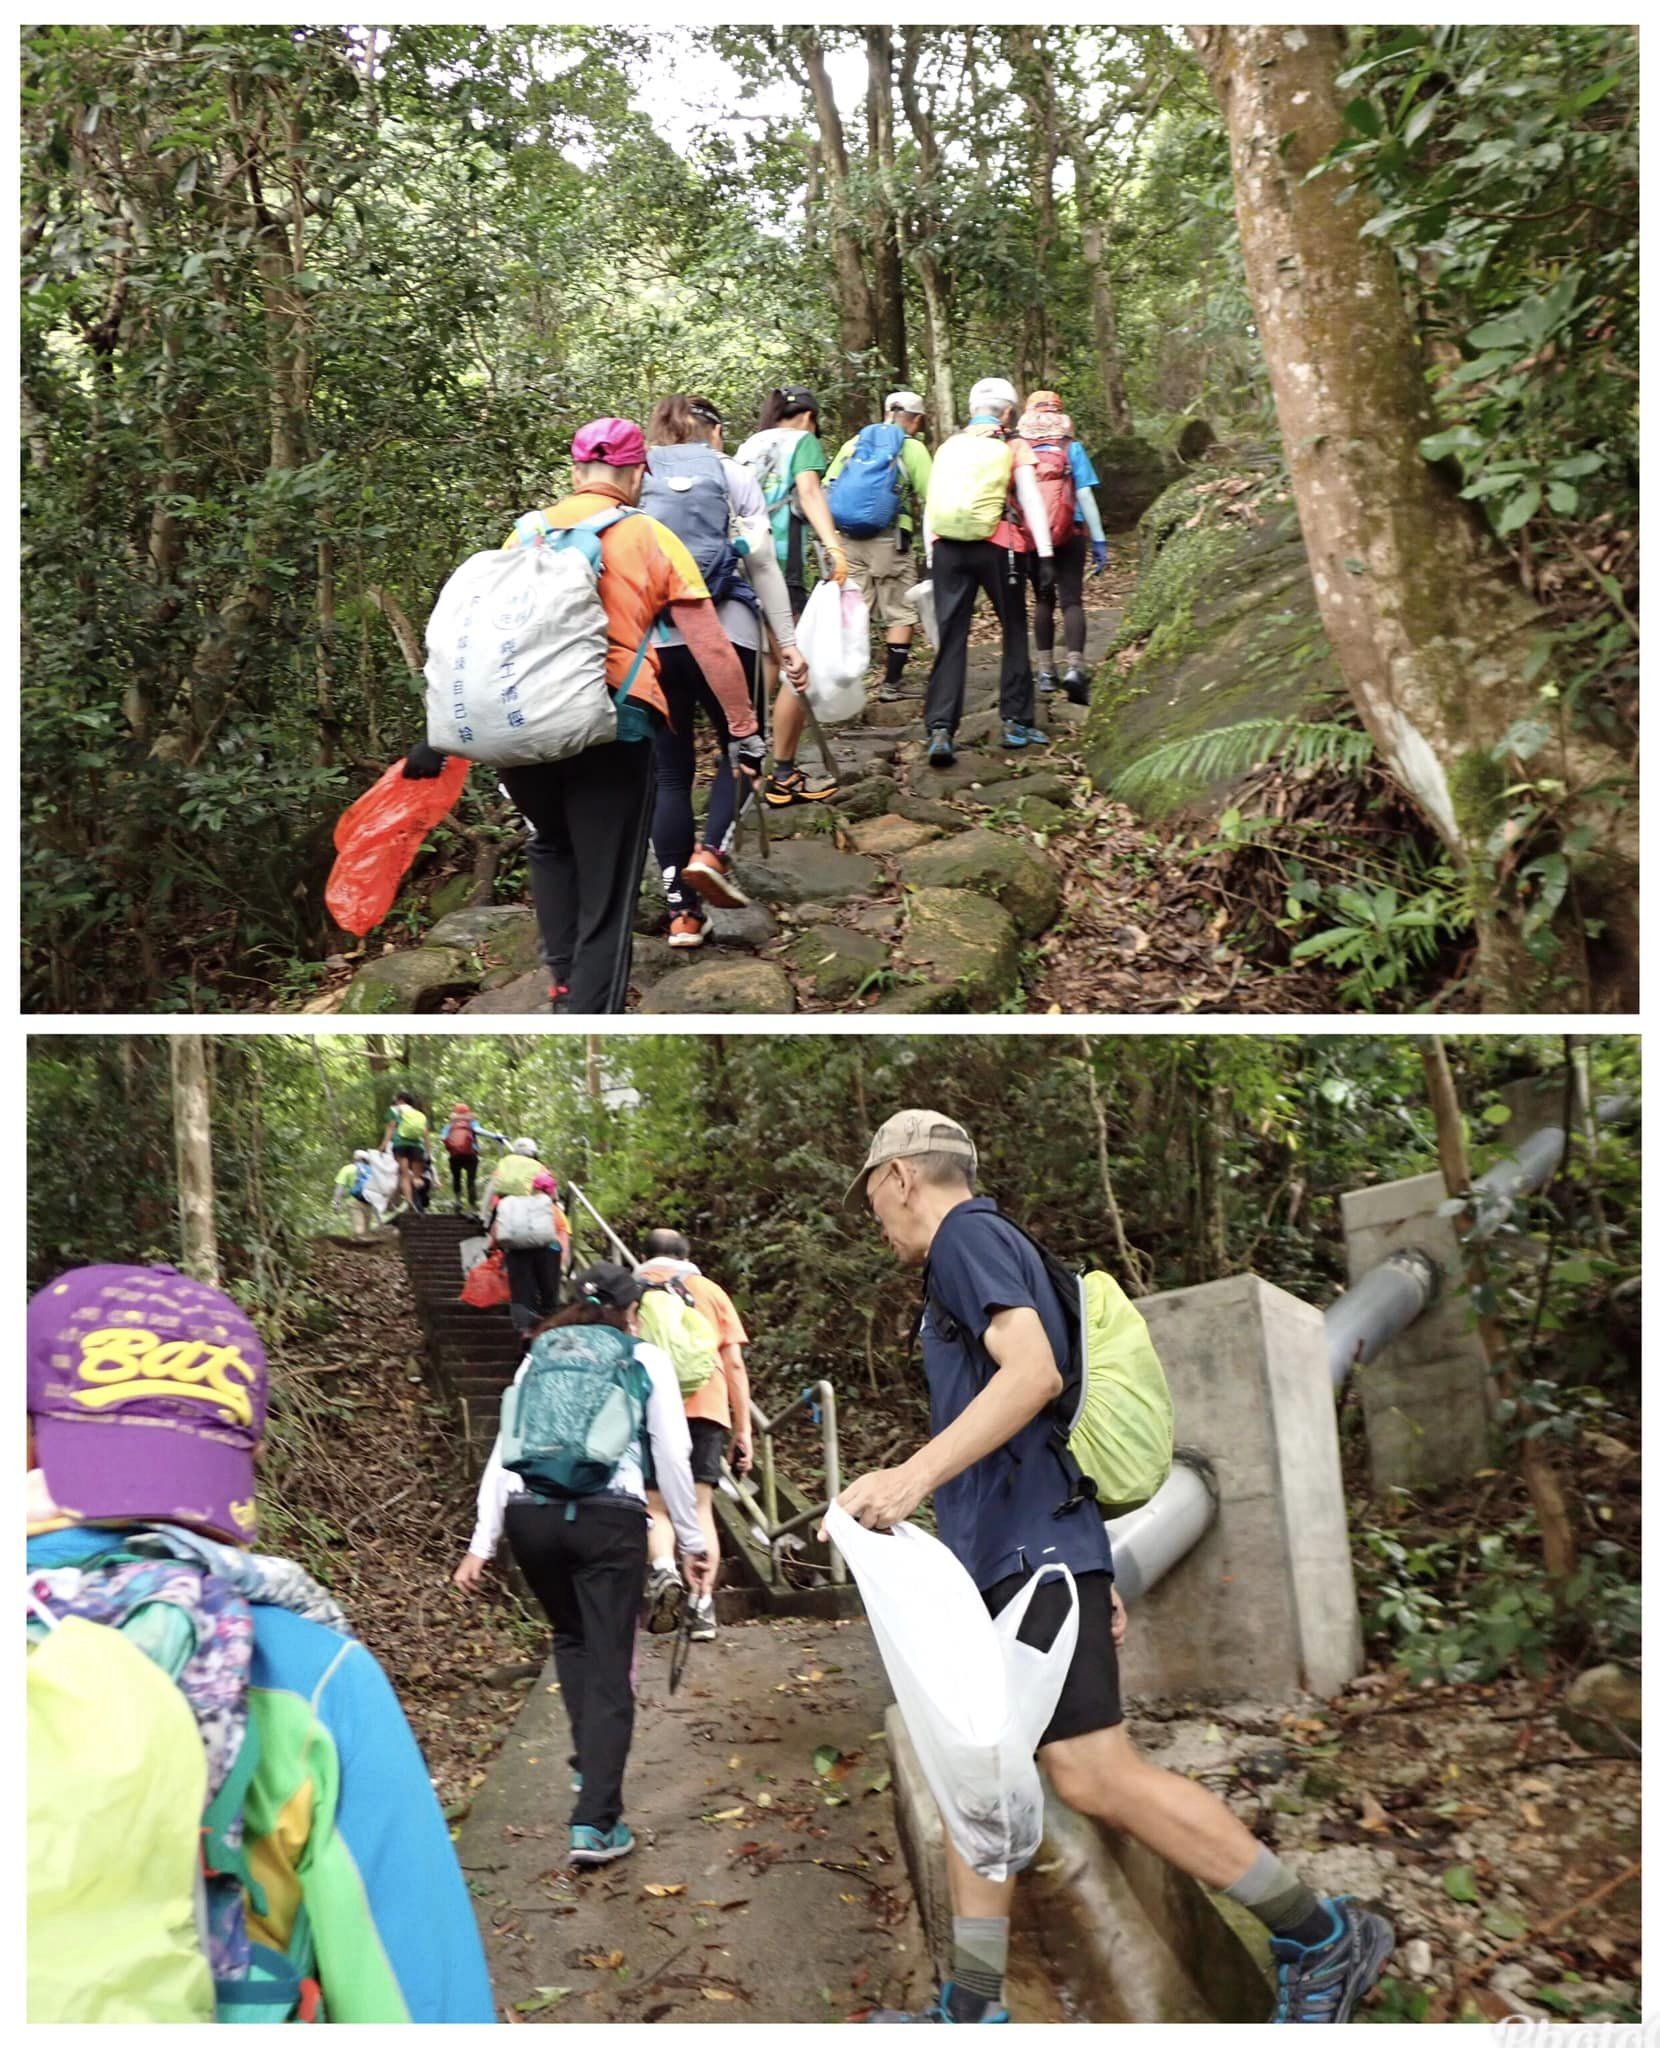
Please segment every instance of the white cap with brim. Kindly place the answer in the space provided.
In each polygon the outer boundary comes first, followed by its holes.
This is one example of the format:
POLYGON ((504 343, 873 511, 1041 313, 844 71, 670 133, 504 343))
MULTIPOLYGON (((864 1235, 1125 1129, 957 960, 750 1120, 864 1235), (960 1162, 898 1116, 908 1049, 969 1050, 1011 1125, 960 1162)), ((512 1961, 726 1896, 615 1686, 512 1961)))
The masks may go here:
POLYGON ((889 393, 884 404, 884 410, 889 413, 900 412, 921 415, 925 410, 925 402, 921 395, 913 391, 901 390, 889 393))
POLYGON ((1000 411, 1018 404, 1018 394, 1012 384, 1005 379, 992 377, 980 380, 972 388, 969 395, 969 408, 971 413, 1000 411))
POLYGON ((903 1110, 886 1119, 873 1138, 863 1165, 843 1197, 844 1204, 862 1191, 871 1173, 884 1164, 900 1158, 942 1154, 959 1158, 969 1173, 977 1168, 977 1152, 971 1137, 961 1125, 939 1113, 922 1110, 903 1110))

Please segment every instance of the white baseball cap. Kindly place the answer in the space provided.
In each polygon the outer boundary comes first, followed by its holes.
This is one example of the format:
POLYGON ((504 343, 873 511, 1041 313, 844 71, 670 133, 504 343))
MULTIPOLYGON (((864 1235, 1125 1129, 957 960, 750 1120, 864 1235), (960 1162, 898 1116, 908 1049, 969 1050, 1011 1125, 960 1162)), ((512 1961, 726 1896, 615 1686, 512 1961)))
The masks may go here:
POLYGON ((919 393, 908 390, 898 390, 889 394, 884 403, 884 410, 889 413, 897 411, 914 414, 922 414, 925 410, 925 402, 919 393))
POLYGON ((997 411, 1018 405, 1018 393, 1007 379, 993 377, 980 380, 972 388, 969 395, 969 409, 971 413, 986 411, 997 411))

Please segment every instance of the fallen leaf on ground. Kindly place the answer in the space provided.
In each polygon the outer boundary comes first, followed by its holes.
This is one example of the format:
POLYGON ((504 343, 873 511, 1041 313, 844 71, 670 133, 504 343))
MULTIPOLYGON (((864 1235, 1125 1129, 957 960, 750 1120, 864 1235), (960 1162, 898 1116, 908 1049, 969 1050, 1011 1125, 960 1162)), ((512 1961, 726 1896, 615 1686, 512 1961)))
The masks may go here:
POLYGON ((546 2009, 571 1993, 572 1987, 564 1986, 535 1987, 532 1996, 516 2002, 512 2009, 519 2014, 528 2014, 546 2009))
POLYGON ((642 1888, 647 1895, 658 1898, 677 1896, 683 1894, 688 1887, 683 1883, 671 1885, 648 1883, 642 1888))
POLYGON ((735 1994, 728 1990, 713 1986, 703 1986, 700 1993, 705 1999, 716 2002, 735 2002, 735 1994))
POLYGON ((598 1951, 580 1956, 580 1961, 584 1966, 603 1971, 614 1971, 621 1968, 625 1960, 625 1951, 619 1949, 606 1952, 598 1951))
POLYGON ((1388 1815, 1372 1793, 1362 1790, 1360 1801, 1360 1826, 1367 1831, 1381 1832, 1389 1830, 1391 1823, 1388 1815))
POLYGON ((701 1817, 706 1821, 719 1822, 744 1818, 746 1809, 742 1806, 738 1806, 706 1814, 701 1817))

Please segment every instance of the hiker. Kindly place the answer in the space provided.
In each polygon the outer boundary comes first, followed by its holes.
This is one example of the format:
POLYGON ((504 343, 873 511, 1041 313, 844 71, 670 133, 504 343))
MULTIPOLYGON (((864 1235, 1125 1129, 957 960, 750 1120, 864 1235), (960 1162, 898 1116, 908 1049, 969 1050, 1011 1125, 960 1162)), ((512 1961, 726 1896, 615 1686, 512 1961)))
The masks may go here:
POLYGON ((537 1142, 526 1135, 512 1141, 506 1152, 496 1163, 485 1184, 480 1213, 487 1225, 492 1219, 494 1208, 503 1196, 529 1195, 536 1177, 542 1170, 537 1142))
MULTIPOLYGON (((500 768, 500 781, 538 836, 545 888, 536 894, 544 957, 550 965, 552 1008, 559 1013, 617 1013, 626 1007, 631 967, 633 927, 651 822, 656 736, 667 713, 655 630, 661 621, 676 627, 726 716, 732 770, 748 784, 760 782, 765 748, 741 666, 720 624, 707 586, 682 542, 658 521, 636 510, 646 472, 645 436, 633 421, 608 416, 585 424, 572 440, 573 494, 520 522, 504 545, 536 544, 550 532, 593 524, 602 565, 596 585, 609 628, 604 677, 617 702, 617 738, 556 760, 500 768)), ((441 772, 444 756, 425 744, 411 751, 405 772, 420 777, 441 772)))
POLYGON ((635 1840, 623 1816, 623 1781, 633 1733, 635 1632, 647 1547, 646 1471, 648 1458, 682 1546, 686 1578, 699 1594, 712 1587, 714 1567, 698 1521, 689 1462, 689 1438, 672 1362, 638 1335, 642 1283, 620 1266, 601 1262, 576 1278, 577 1301, 550 1319, 536 1334, 503 1405, 502 1424, 480 1483, 476 1527, 453 1581, 475 1593, 505 1531, 512 1554, 552 1624, 554 1655, 574 1748, 576 1802, 571 1819, 569 1860, 577 1866, 605 1864, 631 1852, 635 1840), (603 1405, 612 1413, 621 1389, 632 1425, 620 1457, 613 1437, 602 1447, 588 1434, 603 1405), (557 1441, 564 1456, 537 1455, 538 1445, 557 1441))
POLYGON ((455 1213, 462 1214, 462 1180, 466 1179, 468 1212, 477 1210, 477 1175, 480 1141, 487 1138, 503 1150, 508 1142, 505 1136, 485 1130, 465 1103, 457 1102, 438 1139, 448 1154, 455 1213))
MULTIPOLYGON (((729 1440, 734 1468, 741 1477, 753 1461, 748 1377, 743 1356, 748 1334, 728 1293, 691 1262, 689 1241, 678 1231, 659 1227, 647 1233, 638 1277, 651 1284, 674 1281, 686 1288, 692 1308, 714 1333, 716 1362, 706 1381, 683 1395, 691 1442, 691 1464, 699 1518, 709 1554, 718 1564, 720 1547, 713 1502, 729 1440)), ((673 1528, 658 1496, 651 1494, 652 1520, 646 1602, 650 1625, 661 1629, 664 1609, 678 1618, 673 1528)), ((694 1598, 693 1640, 714 1640, 717 1630, 712 1591, 694 1598)))
POLYGON ((1029 545, 1036 550, 1031 575, 1040 598, 1054 589, 1053 541, 1030 446, 1011 431, 1018 395, 1006 380, 988 377, 971 388, 968 426, 944 442, 934 457, 924 516, 925 549, 932 577, 938 645, 923 704, 930 766, 946 768, 955 760, 954 734, 962 716, 966 691, 969 632, 977 593, 983 588, 991 599, 1002 631, 999 701, 1005 749, 1047 744, 1047 735, 1032 724, 1035 702, 1026 621, 1026 575, 1018 549, 1029 545))
POLYGON ((413 1206, 418 1163, 424 1178, 428 1119, 408 1090, 398 1090, 386 1117, 381 1148, 389 1148, 397 1165, 399 1174, 398 1193, 400 1208, 413 1206))
POLYGON ((551 1173, 536 1171, 525 1194, 498 1194, 488 1230, 491 1246, 501 1248, 510 1289, 511 1317, 515 1328, 525 1335, 558 1309, 561 1260, 569 1238, 561 1239, 562 1214, 556 1206, 557 1185, 551 1173))
POLYGON ((380 1214, 385 1207, 385 1198, 374 1191, 374 1153, 360 1148, 336 1173, 331 1208, 338 1209, 344 1199, 350 1203, 350 1218, 354 1237, 365 1238, 378 1227, 380 1214))
MULTIPOLYGON (((1135 1749, 1123 1724, 1116 1651, 1124 1630, 1106 1527, 1090 1499, 1077 1491, 1049 1432, 1069 1342, 1065 1313, 1036 1247, 976 1191, 977 1154, 969 1134, 949 1117, 907 1109, 882 1124, 845 1199, 861 1192, 900 1262, 925 1268, 925 1306, 920 1333, 934 1435, 903 1464, 857 1477, 839 1496, 840 1506, 869 1529, 892 1529, 932 1494, 940 1538, 970 1573, 993 1615, 1008 1605, 1039 1566, 1060 1562, 1075 1574, 1078 1644, 1060 1699, 1036 1754, 1059 1798, 1138 1840, 1193 1877, 1234 1899, 1268 1928, 1278 1972, 1277 2022, 1343 2022, 1376 1979, 1394 1940, 1388 1924, 1345 1899, 1323 1899, 1302 1883, 1207 1788, 1150 1762, 1135 1749)), ((880 2011, 877 2020, 1001 2021, 1013 1877, 997 1883, 976 1874, 946 1838, 954 1923, 952 1969, 934 2007, 920 2016, 880 2011)), ((1056 1578, 1037 1588, 1025 1627, 1037 1642, 1051 1642, 1069 1610, 1066 1582, 1056 1578)))
POLYGON ((269 1377, 260 1338, 240 1308, 220 1291, 161 1266, 108 1265, 70 1270, 34 1295, 27 1310, 28 1480, 29 2018, 34 2021, 177 2021, 490 2022, 495 2015, 478 1926, 426 1766, 386 1676, 327 1594, 294 1561, 257 1552, 256 1458, 267 1420, 269 1377))
POLYGON ((827 500, 848 561, 849 576, 885 626, 885 669, 878 700, 891 703, 913 693, 904 688, 903 677, 919 618, 905 594, 923 575, 914 545, 916 521, 927 497, 933 460, 919 436, 924 417, 924 401, 918 393, 901 389, 885 398, 883 422, 869 426, 842 445, 827 473, 827 500))
MULTIPOLYGON (((820 407, 814 394, 802 385, 785 385, 770 393, 756 431, 737 449, 735 460, 750 472, 760 487, 771 518, 775 550, 784 574, 792 617, 798 620, 807 603, 806 536, 809 528, 823 551, 818 567, 839 585, 847 581, 848 561, 830 513, 821 479, 829 463, 819 436, 820 407)), ((778 690, 773 722, 773 766, 761 794, 772 809, 828 800, 838 793, 833 775, 810 784, 795 758, 806 723, 805 702, 793 687, 778 690)), ((776 671, 769 670, 769 684, 776 684, 776 671)))
MULTIPOLYGON (((1035 592, 1033 629, 1038 651, 1037 689, 1044 696, 1058 688, 1055 667, 1055 614, 1057 595, 1063 618, 1068 667, 1058 684, 1073 704, 1088 705, 1091 681, 1085 664, 1086 630, 1083 596, 1087 539, 1091 576, 1100 576, 1107 564, 1107 543, 1095 495, 1099 479, 1063 408, 1058 394, 1050 390, 1030 393, 1016 431, 1033 450, 1037 482, 1045 504, 1054 545, 1054 580, 1047 593, 1035 592)), ((1038 559, 1023 531, 1019 543, 1023 566, 1032 571, 1038 559)))
POLYGON ((419 1166, 413 1177, 413 1206, 416 1213, 423 1215, 427 1214, 436 1195, 438 1186, 436 1167, 429 1145, 423 1145, 419 1166))
MULTIPOLYGON (((752 474, 724 453, 724 422, 718 409, 705 397, 681 393, 657 402, 646 428, 647 471, 639 505, 683 540, 712 595, 722 629, 733 645, 759 716, 765 698, 760 669, 763 627, 791 685, 805 686, 808 670, 796 646, 790 599, 773 550, 766 502, 752 474)), ((655 858, 662 869, 670 914, 668 944, 678 950, 699 947, 706 937, 704 904, 741 909, 750 901, 733 877, 730 852, 739 805, 725 712, 673 624, 665 629, 659 676, 669 715, 657 736, 657 786, 652 831, 655 858), (702 709, 719 749, 700 842, 691 800, 696 768, 695 713, 702 709)))

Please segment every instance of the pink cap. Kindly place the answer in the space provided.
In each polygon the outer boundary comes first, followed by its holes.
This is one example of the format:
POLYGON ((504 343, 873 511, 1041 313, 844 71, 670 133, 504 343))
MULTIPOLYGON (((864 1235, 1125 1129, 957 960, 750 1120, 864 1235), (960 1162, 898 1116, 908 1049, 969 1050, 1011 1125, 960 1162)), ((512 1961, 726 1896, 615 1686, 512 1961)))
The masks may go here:
POLYGON ((604 417, 587 423, 578 430, 573 440, 571 453, 573 463, 601 463, 620 468, 642 465, 646 462, 646 446, 642 430, 636 423, 619 417, 604 417))

